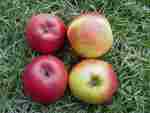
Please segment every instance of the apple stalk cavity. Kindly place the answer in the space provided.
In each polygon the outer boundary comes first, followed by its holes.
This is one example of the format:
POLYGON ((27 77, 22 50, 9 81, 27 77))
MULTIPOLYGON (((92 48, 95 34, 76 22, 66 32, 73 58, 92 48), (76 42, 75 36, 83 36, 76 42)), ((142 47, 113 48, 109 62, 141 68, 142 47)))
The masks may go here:
POLYGON ((91 85, 93 87, 99 86, 101 83, 101 81, 97 75, 92 75, 90 79, 89 85, 91 85))

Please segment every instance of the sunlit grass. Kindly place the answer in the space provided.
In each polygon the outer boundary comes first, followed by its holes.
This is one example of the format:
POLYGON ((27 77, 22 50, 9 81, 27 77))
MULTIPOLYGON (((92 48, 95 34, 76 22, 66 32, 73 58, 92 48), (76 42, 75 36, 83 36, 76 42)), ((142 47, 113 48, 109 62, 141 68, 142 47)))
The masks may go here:
MULTIPOLYGON (((1 0, 0 3, 0 113, 72 113, 131 113, 150 113, 150 1, 148 0, 129 0, 63 0, 1 0), (89 105, 81 102, 75 98, 70 94, 69 90, 67 90, 64 97, 60 100, 55 103, 48 106, 43 106, 39 104, 31 102, 30 99, 23 96, 21 83, 20 79, 21 73, 25 65, 30 62, 32 57, 40 55, 39 53, 31 51, 27 46, 24 36, 24 30, 25 24, 28 19, 32 14, 41 12, 52 13, 57 15, 64 19, 66 24, 69 24, 72 18, 79 15, 83 11, 96 11, 101 10, 106 16, 109 20, 111 24, 113 32, 114 38, 114 44, 112 49, 107 54, 100 58, 112 63, 114 68, 117 72, 120 83, 119 89, 117 93, 113 98, 113 104, 108 106, 104 105, 89 105)), ((63 60, 68 68, 69 70, 73 64, 77 63, 79 59, 71 50, 67 41, 63 49, 56 53, 56 55, 63 60)))

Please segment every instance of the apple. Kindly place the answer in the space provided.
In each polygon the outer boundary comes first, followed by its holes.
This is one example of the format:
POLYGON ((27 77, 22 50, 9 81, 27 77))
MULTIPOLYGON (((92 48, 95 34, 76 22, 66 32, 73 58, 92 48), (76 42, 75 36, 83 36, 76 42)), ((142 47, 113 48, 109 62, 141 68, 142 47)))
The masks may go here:
POLYGON ((29 20, 27 23, 26 30, 25 28, 26 39, 29 45, 32 49, 42 53, 49 53, 53 52, 62 46, 64 42, 64 40, 66 33, 66 28, 63 22, 59 17, 50 15, 51 14, 39 14, 37 15, 33 15, 29 20))
POLYGON ((23 84, 23 90, 25 95, 31 97, 32 100, 43 104, 48 104, 54 102, 64 95, 64 92, 66 88, 68 79, 67 72, 62 61, 57 58, 53 56, 44 55, 42 56, 41 56, 34 58, 30 64, 28 64, 23 72, 21 79, 23 84))
POLYGON ((106 62, 101 60, 92 59, 88 59, 82 61, 74 67, 70 73, 69 80, 69 86, 73 95, 81 100, 90 104, 103 104, 109 102, 111 102, 112 97, 117 90, 118 86, 118 82, 116 73, 113 70, 112 65, 106 62))
POLYGON ((88 14, 83 14, 73 20, 68 27, 67 34, 69 41, 71 45, 78 54, 83 57, 94 58, 101 56, 104 54, 112 47, 113 43, 113 37, 111 28, 109 23, 106 17, 97 13, 86 13, 88 14))

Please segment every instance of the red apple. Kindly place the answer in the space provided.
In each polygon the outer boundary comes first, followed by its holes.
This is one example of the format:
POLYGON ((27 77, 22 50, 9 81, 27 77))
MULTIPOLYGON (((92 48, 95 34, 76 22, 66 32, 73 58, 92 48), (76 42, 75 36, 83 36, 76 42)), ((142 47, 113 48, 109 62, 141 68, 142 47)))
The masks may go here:
POLYGON ((64 95, 64 92, 66 88, 67 84, 67 72, 62 61, 57 58, 53 56, 41 56, 34 58, 31 63, 27 65, 22 75, 23 90, 24 90, 25 95, 29 96, 34 101, 45 104, 50 104, 48 103, 54 102, 64 95))
POLYGON ((111 28, 109 23, 106 17, 97 13, 86 13, 88 14, 83 14, 73 20, 69 26, 67 32, 68 38, 71 45, 78 54, 83 57, 94 58, 101 56, 107 52, 112 47, 113 43, 113 37, 111 28))
POLYGON ((27 23, 26 30, 26 34, 27 42, 28 42, 30 47, 34 50, 44 53, 50 53, 61 47, 64 42, 64 40, 66 32, 66 28, 62 20, 56 16, 53 16, 49 14, 39 14, 37 15, 33 15, 29 21, 27 23))
POLYGON ((116 73, 113 70, 112 65, 107 63, 107 62, 100 60, 88 59, 90 60, 84 60, 80 63, 75 66, 72 70, 69 77, 69 84, 71 91, 73 94, 73 95, 77 97, 81 100, 88 103, 93 104, 103 104, 111 101, 112 97, 117 90, 118 86, 118 82, 116 73))

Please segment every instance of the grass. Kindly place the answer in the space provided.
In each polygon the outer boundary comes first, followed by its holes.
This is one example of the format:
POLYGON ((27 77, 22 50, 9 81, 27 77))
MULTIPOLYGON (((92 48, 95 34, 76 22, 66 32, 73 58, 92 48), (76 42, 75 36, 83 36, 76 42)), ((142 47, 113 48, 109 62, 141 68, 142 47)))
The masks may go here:
MULTIPOLYGON (((76 113, 150 113, 150 0, 83 0, 1 0, 0 3, 0 113, 71 113, 69 112, 76 113), (25 24, 28 19, 32 14, 36 13, 45 12, 52 13, 58 15, 65 20, 66 24, 75 16, 79 15, 81 11, 95 11, 98 10, 102 10, 109 20, 111 24, 114 36, 114 43, 113 47, 109 53, 104 56, 100 58, 112 63, 114 68, 118 74, 118 78, 120 82, 120 86, 117 94, 113 98, 113 104, 108 106, 104 105, 91 105, 80 102, 80 101, 72 96, 69 91, 66 91, 65 96, 61 99, 55 103, 48 106, 44 106, 36 103, 31 102, 28 98, 24 97, 21 89, 22 89, 20 78, 22 70, 23 70, 25 65, 30 62, 32 58, 39 55, 39 53, 33 51, 27 47, 24 36, 24 30, 25 24)), ((72 65, 78 62, 79 58, 73 54, 69 48, 67 41, 63 49, 55 54, 64 61, 69 70, 72 65)))

